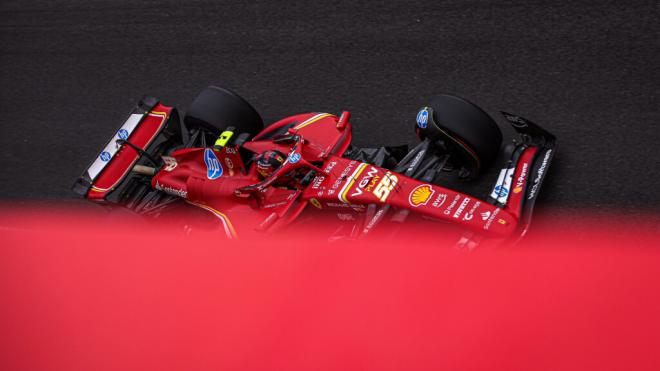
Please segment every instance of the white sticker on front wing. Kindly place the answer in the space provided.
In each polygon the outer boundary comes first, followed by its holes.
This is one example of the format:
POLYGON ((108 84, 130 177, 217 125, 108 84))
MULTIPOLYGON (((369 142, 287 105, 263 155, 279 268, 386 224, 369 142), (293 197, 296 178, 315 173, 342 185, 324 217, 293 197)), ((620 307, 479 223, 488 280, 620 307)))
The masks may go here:
POLYGON ((504 204, 507 202, 508 196, 510 192, 513 175, 515 168, 510 168, 506 169, 501 170, 496 183, 489 197, 496 199, 500 203, 504 204))

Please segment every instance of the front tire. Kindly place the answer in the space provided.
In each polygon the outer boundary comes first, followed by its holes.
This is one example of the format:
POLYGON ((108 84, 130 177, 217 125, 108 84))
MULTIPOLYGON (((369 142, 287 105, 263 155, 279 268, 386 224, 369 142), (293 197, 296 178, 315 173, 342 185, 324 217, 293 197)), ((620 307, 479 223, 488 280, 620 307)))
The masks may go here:
POLYGON ((463 168, 462 175, 470 179, 474 179, 488 167, 498 156, 502 141, 502 134, 498 126, 488 114, 476 105, 461 97, 443 94, 433 97, 426 106, 420 109, 417 114, 416 133, 421 140, 428 138, 433 141, 441 141, 451 152, 454 156, 454 164, 463 168))

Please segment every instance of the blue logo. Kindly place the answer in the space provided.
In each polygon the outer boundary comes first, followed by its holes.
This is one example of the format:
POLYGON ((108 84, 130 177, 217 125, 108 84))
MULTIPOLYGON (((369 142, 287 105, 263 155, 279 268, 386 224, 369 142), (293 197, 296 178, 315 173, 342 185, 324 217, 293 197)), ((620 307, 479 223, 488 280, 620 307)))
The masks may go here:
POLYGON ((212 180, 221 177, 223 173, 223 169, 220 163, 213 150, 209 149, 205 149, 204 157, 204 161, 206 165, 207 169, 207 178, 212 180))
POLYGON ((123 140, 127 140, 129 134, 127 130, 125 129, 120 129, 118 132, 118 134, 119 138, 123 140))
POLYGON ((417 125, 422 129, 423 129, 427 128, 428 124, 428 112, 425 108, 418 112, 416 119, 417 123, 417 125))
POLYGON ((507 196, 509 192, 507 188, 506 188, 501 185, 497 185, 494 189, 495 195, 496 193, 498 197, 505 197, 507 196))
POLYGON ((100 155, 100 159, 105 162, 108 162, 111 158, 111 154, 109 152, 105 151, 103 151, 100 155))
POLYGON ((289 163, 294 164, 298 162, 300 160, 301 156, 299 153, 293 153, 295 154, 291 154, 288 159, 289 163))

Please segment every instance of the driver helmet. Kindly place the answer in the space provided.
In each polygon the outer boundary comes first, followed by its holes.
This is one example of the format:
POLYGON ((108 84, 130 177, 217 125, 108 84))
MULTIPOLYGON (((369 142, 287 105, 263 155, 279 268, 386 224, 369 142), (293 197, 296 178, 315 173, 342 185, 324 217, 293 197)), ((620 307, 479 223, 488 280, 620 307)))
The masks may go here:
POLYGON ((286 157, 279 151, 275 150, 266 150, 257 156, 256 161, 256 169, 259 175, 263 178, 267 178, 273 174, 285 161, 286 157))

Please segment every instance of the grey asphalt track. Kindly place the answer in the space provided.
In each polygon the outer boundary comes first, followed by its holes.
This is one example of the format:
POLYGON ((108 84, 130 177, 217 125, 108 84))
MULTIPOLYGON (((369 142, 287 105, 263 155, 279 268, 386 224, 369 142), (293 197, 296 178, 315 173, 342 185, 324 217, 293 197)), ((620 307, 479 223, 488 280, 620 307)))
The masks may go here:
POLYGON ((289 114, 310 111, 352 111, 356 145, 414 143, 413 123, 416 111, 432 93, 451 92, 470 98, 495 116, 500 109, 516 113, 539 123, 557 136, 559 148, 539 203, 571 207, 657 207, 660 203, 660 114, 658 88, 660 81, 660 4, 653 1, 523 1, 339 1, 329 4, 308 2, 150 1, 64 1, 2 0, 0 12, 0 200, 71 199, 70 185, 110 136, 142 94, 155 95, 184 109, 201 89, 212 83, 237 90, 271 121, 289 114))

